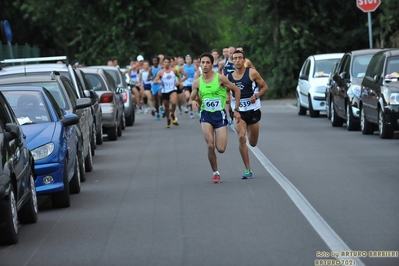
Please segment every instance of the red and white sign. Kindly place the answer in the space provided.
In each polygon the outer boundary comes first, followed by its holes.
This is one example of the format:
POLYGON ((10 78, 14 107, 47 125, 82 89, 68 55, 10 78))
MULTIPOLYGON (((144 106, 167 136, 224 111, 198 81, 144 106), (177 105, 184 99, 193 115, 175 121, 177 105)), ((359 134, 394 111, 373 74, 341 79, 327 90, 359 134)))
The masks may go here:
POLYGON ((357 2, 357 7, 363 11, 364 12, 372 12, 376 10, 381 3, 381 0, 356 0, 357 2))

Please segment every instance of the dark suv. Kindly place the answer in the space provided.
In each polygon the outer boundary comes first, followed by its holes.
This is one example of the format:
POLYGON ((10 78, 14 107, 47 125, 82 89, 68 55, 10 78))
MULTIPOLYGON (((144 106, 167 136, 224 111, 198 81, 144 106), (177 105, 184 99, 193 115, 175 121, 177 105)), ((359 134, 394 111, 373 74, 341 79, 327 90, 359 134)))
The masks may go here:
POLYGON ((363 134, 372 134, 378 129, 380 137, 384 139, 391 138, 393 137, 394 131, 399 129, 398 123, 399 115, 399 49, 390 49, 381 51, 375 54, 371 60, 362 83, 360 106, 361 110, 361 130, 363 134))
POLYGON ((34 162, 33 157, 26 145, 25 140, 25 136, 10 106, 0 92, 0 155, 1 159, 0 190, 0 244, 15 244, 18 240, 19 222, 24 223, 36 223, 38 216, 38 207, 35 184, 34 167, 34 162))
POLYGON ((333 77, 334 82, 330 89, 329 101, 328 103, 331 123, 333 127, 341 127, 345 121, 346 123, 346 127, 348 131, 358 130, 360 125, 359 116, 359 108, 360 86, 371 58, 375 54, 382 49, 365 49, 363 50, 358 50, 345 53, 341 60, 337 71, 333 77))

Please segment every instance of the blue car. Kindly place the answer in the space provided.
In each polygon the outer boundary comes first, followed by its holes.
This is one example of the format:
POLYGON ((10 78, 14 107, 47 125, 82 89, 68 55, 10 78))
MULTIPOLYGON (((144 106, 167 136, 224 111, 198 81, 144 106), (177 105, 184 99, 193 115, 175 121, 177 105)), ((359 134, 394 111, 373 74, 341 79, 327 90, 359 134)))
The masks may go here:
MULTIPOLYGON (((64 208, 70 206, 70 194, 80 193, 80 169, 78 161, 78 139, 76 125, 79 121, 77 114, 66 114, 59 106, 49 91, 42 87, 14 86, 12 87, 1 87, 0 89, 15 113, 26 137, 26 142, 28 147, 31 151, 35 161, 34 172, 37 177, 35 182, 37 195, 51 194, 53 207, 59 207, 64 208)), ((86 98, 78 99, 76 108, 85 108, 91 105, 90 99, 86 98)))

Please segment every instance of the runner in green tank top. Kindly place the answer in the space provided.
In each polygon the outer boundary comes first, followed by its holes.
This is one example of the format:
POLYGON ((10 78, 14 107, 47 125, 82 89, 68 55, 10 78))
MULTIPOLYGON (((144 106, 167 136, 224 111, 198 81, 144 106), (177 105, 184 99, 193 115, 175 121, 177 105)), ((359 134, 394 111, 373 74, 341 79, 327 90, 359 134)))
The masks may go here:
MULTIPOLYGON (((226 91, 234 91, 236 99, 240 99, 241 92, 239 88, 229 81, 227 77, 213 71, 212 68, 214 59, 212 55, 208 53, 203 53, 200 58, 200 62, 203 74, 193 82, 192 91, 190 98, 194 110, 200 104, 195 100, 199 91, 200 101, 202 102, 201 107, 200 122, 204 138, 208 146, 208 157, 213 173, 212 183, 220 183, 220 174, 218 170, 217 159, 215 149, 216 148, 219 153, 224 153, 227 145, 227 119, 226 112, 224 108, 226 104, 226 91)), ((241 118, 239 112, 234 112, 235 123, 239 123, 241 118)), ((239 100, 237 100, 235 108, 238 110, 239 106, 239 100)))

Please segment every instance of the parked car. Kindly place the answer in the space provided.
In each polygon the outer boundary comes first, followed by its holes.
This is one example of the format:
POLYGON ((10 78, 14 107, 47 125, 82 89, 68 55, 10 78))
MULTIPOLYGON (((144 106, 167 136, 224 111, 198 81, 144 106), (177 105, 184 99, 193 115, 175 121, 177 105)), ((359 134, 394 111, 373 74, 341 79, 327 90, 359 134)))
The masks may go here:
POLYGON ((337 73, 340 61, 339 59, 333 66, 331 71, 327 82, 325 95, 326 99, 326 108, 327 118, 329 119, 331 118, 331 114, 330 110, 331 110, 329 105, 330 99, 330 95, 331 87, 335 85, 335 81, 333 79, 334 74, 337 73))
MULTIPOLYGON (((0 87, 1 91, 11 106, 18 118, 26 137, 27 146, 31 151, 35 160, 36 190, 37 194, 42 195, 51 194, 52 202, 53 207, 60 207, 62 208, 70 206, 70 194, 76 194, 80 192, 81 175, 83 174, 82 167, 79 163, 79 159, 82 155, 79 149, 77 130, 76 125, 79 121, 78 115, 72 113, 68 114, 63 112, 50 92, 46 89, 42 87, 13 86, 11 87, 0 87)), ((90 99, 82 98, 77 100, 76 108, 81 109, 85 108, 91 104, 90 99)))
POLYGON ((360 103, 360 117, 361 130, 363 134, 373 134, 376 129, 378 129, 380 138, 388 139, 393 137, 394 131, 399 129, 398 123, 399 115, 399 49, 389 49, 380 51, 373 56, 366 71, 366 73, 362 83, 360 103))
MULTIPOLYGON (((87 90, 85 94, 85 87, 81 82, 75 69, 68 62, 67 57, 63 56, 57 57, 44 57, 34 58, 8 59, 1 62, 7 63, 25 63, 23 65, 4 67, 0 72, 0 79, 4 77, 41 75, 46 74, 50 76, 53 73, 58 73, 68 78, 74 92, 74 98, 84 98, 91 95, 87 90), (66 63, 45 63, 37 64, 37 62, 46 62, 51 61, 55 62, 61 60, 66 63), (29 63, 36 63, 34 64, 27 64, 29 63)), ((83 145, 84 153, 86 160, 90 160, 93 155, 92 146, 96 143, 94 139, 97 133, 93 131, 94 116, 92 112, 92 108, 90 106, 78 111, 81 115, 79 116, 80 120, 79 122, 82 134, 80 138, 83 145), (89 155, 89 151, 91 151, 90 157, 89 155)), ((86 171, 92 171, 92 164, 86 164, 86 171)))
POLYGON ((85 90, 85 96, 91 99, 92 103, 91 107, 93 116, 93 127, 92 131, 94 134, 92 139, 92 143, 91 147, 93 157, 95 155, 95 151, 96 145, 101 145, 103 142, 102 112, 101 107, 99 101, 99 96, 94 90, 89 80, 86 75, 81 69, 77 68, 76 72, 82 84, 84 84, 85 90))
MULTIPOLYGON (((79 102, 80 106, 82 101, 86 103, 91 100, 87 98, 78 98, 70 80, 64 76, 60 75, 58 72, 54 72, 50 75, 42 75, 36 74, 32 75, 11 77, 7 78, 7 76, 0 76, 0 86, 8 86, 12 85, 27 86, 38 86, 46 88, 53 96, 60 108, 67 113, 73 113, 78 115, 79 121, 77 125, 77 131, 79 142, 79 160, 82 165, 84 164, 84 172, 90 172, 93 168, 93 163, 90 144, 88 136, 90 131, 88 125, 87 116, 89 115, 86 111, 88 105, 83 108, 77 108, 79 102)), ((85 176, 81 174, 81 181, 85 181, 85 176)))
POLYGON ((309 110, 310 117, 318 117, 321 111, 326 111, 326 100, 325 96, 326 86, 332 67, 336 62, 342 58, 343 53, 331 53, 329 54, 324 54, 312 55, 307 58, 303 64, 299 74, 298 83, 296 90, 297 98, 297 109, 298 115, 306 115, 306 111, 309 110))
POLYGON ((333 78, 335 82, 331 88, 329 93, 330 119, 333 127, 339 127, 346 123, 346 127, 348 131, 358 130, 360 128, 359 113, 360 86, 371 58, 375 54, 382 49, 364 49, 360 50, 352 51, 345 53, 338 67, 338 71, 334 74, 333 78))
POLYGON ((126 122, 126 126, 133 126, 135 119, 134 97, 132 92, 127 83, 124 76, 118 67, 108 66, 90 66, 93 68, 101 68, 111 75, 115 82, 116 82, 117 86, 124 89, 124 91, 121 95, 124 103, 124 110, 126 122))
POLYGON ((38 206, 36 193, 34 169, 34 160, 32 155, 26 144, 25 136, 21 127, 18 123, 17 118, 3 95, 0 92, 0 155, 1 159, 0 190, 0 244, 13 244, 18 243, 19 223, 36 223, 38 216, 38 206))
POLYGON ((100 103, 102 110, 102 114, 103 130, 108 136, 108 140, 117 140, 117 137, 122 135, 122 127, 124 114, 123 109, 123 103, 120 98, 118 94, 122 93, 123 89, 115 87, 117 86, 113 79, 104 69, 100 68, 87 68, 81 68, 85 73, 93 87, 95 92, 100 95, 100 103))

